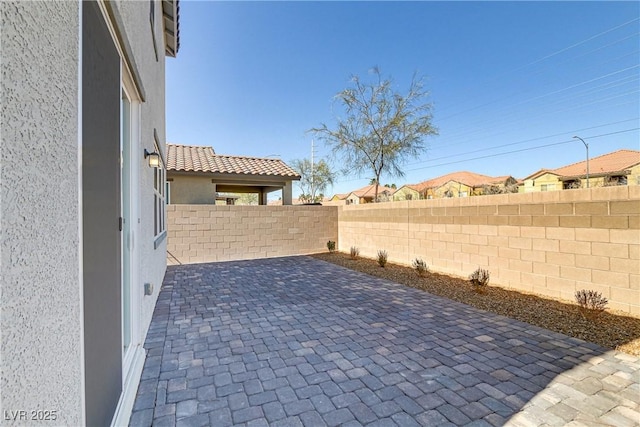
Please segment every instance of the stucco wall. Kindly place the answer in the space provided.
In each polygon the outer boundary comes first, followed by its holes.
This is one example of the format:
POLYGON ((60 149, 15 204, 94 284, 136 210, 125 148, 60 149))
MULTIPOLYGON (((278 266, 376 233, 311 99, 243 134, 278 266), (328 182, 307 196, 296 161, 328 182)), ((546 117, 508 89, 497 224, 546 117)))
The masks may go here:
POLYGON ((168 210, 169 227, 168 244, 168 264, 185 263, 196 263, 310 254, 327 250, 327 241, 331 240, 336 241, 338 230, 338 207, 312 206, 225 206, 203 205, 169 205, 168 210))
POLYGON ((171 191, 171 204, 214 204, 215 200, 215 185, 211 182, 211 177, 203 176, 188 176, 172 174, 169 178, 171 179, 170 183, 171 191))
MULTIPOLYGON (((79 239, 78 91, 79 13, 77 2, 4 2, 0 3, 2 21, 2 89, 0 209, 1 258, 0 285, 1 298, 0 329, 2 333, 0 386, 3 424, 15 424, 4 417, 5 411, 29 411, 38 409, 56 411, 55 425, 79 425, 83 424, 82 344, 79 239)), ((23 425, 28 422, 23 418, 14 423, 23 425)))
POLYGON ((487 268, 491 273, 491 283, 571 300, 577 289, 595 289, 611 300, 609 306, 640 315, 640 186, 620 186, 588 189, 387 203, 340 207, 339 213, 339 250, 348 251, 351 246, 358 246, 362 255, 372 257, 381 249, 387 250, 391 261, 408 264, 417 257, 423 258, 433 270, 465 277, 478 267, 487 268))
POLYGON ((563 189, 562 182, 558 180, 558 176, 554 174, 545 173, 533 179, 529 179, 525 180, 522 188, 522 192, 538 192, 542 191, 543 186, 546 186, 544 191, 554 191, 563 189))
POLYGON ((628 185, 640 185, 640 165, 637 165, 632 168, 631 169, 631 173, 627 177, 628 181, 628 185))

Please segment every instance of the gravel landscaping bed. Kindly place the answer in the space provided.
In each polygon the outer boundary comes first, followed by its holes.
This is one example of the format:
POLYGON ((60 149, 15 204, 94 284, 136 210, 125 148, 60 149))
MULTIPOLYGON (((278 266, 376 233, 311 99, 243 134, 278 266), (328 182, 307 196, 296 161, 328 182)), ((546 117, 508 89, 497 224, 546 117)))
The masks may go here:
POLYGON ((573 337, 598 344, 604 347, 614 349, 640 357, 640 319, 623 312, 608 309, 594 320, 587 320, 580 313, 577 305, 569 301, 552 299, 537 295, 490 285, 484 295, 473 291, 470 281, 428 271, 424 277, 419 277, 413 268, 388 262, 385 268, 380 267, 375 260, 361 257, 353 261, 348 254, 335 252, 312 255, 313 257, 364 273, 423 290, 432 294, 448 298, 484 310, 509 317, 573 337))

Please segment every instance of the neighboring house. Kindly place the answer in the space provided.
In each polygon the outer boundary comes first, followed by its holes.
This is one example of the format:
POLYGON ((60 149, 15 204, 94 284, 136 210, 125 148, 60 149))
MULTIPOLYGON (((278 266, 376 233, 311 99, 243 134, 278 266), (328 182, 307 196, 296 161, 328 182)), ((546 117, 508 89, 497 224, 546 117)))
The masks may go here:
MULTIPOLYGON (((345 205, 372 203, 375 197, 376 185, 368 185, 359 189, 350 192, 345 195, 336 195, 330 200, 335 201, 336 198, 342 201, 345 205)), ((386 201, 391 200, 393 194, 396 190, 392 188, 379 185, 378 188, 378 201, 386 201)))
POLYGON ((350 194, 348 193, 339 193, 341 194, 336 194, 332 197, 331 197, 329 201, 332 202, 344 202, 348 196, 350 194))
POLYGON ((340 194, 336 194, 331 197, 330 197, 323 199, 322 204, 328 206, 336 206, 345 205, 346 203, 346 199, 348 195, 348 193, 342 193, 340 194))
POLYGON ((559 176, 553 170, 545 169, 540 169, 540 170, 529 176, 523 179, 518 192, 550 191, 561 190, 563 189, 562 182, 558 180, 559 176))
POLYGON ((417 200, 421 199, 420 188, 418 185, 412 184, 407 184, 402 186, 395 191, 393 195, 393 201, 417 200))
POLYGON ((517 190, 516 184, 517 180, 510 176, 493 177, 466 171, 461 171, 448 174, 416 184, 406 185, 400 188, 394 195, 394 200, 407 200, 426 199, 450 197, 465 197, 478 195, 482 195, 486 193, 507 192, 513 190, 517 190))
POLYGON ((267 194, 274 191, 282 191, 282 200, 284 205, 292 205, 292 198, 293 180, 300 180, 300 175, 280 159, 247 157, 216 154, 212 147, 177 145, 179 144, 167 144, 167 192, 169 196, 169 204, 215 204, 219 193, 257 193, 259 205, 267 205, 267 194))
POLYGON ((165 56, 176 56, 178 45, 178 1, 66 1, 53 2, 1 1, 2 86, 0 230, 2 241, 0 348, 3 421, 6 425, 38 423, 31 418, 32 410, 48 417, 50 425, 127 425, 146 356, 143 344, 166 269, 166 238, 164 170, 165 132, 165 56))
MULTIPOLYGON (((589 159, 589 187, 595 187, 625 185, 640 185, 640 151, 623 149, 589 159)), ((551 170, 542 169, 524 179, 520 191, 527 192, 548 191, 587 187, 587 162, 586 160, 551 170)))

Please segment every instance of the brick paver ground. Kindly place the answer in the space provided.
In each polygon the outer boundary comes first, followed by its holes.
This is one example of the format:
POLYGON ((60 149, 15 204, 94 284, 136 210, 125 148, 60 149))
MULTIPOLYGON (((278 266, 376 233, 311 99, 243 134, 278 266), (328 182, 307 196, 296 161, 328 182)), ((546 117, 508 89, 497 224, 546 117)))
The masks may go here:
POLYGON ((636 358, 432 295, 307 257, 286 258, 178 266, 168 268, 145 345, 148 353, 130 423, 134 426, 163 425, 198 426, 332 426, 497 425, 536 426, 592 425, 637 426, 640 422, 640 361, 636 358))

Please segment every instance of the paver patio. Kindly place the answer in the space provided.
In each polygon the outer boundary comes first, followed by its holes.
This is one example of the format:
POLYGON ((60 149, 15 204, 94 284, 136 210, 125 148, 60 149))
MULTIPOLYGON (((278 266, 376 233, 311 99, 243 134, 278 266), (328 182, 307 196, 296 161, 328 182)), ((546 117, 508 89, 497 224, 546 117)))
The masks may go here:
POLYGON ((130 424, 134 426, 189 425, 303 426, 522 425, 594 425, 637 426, 640 422, 640 359, 416 290, 304 256, 169 267, 145 344, 148 352, 130 424))

